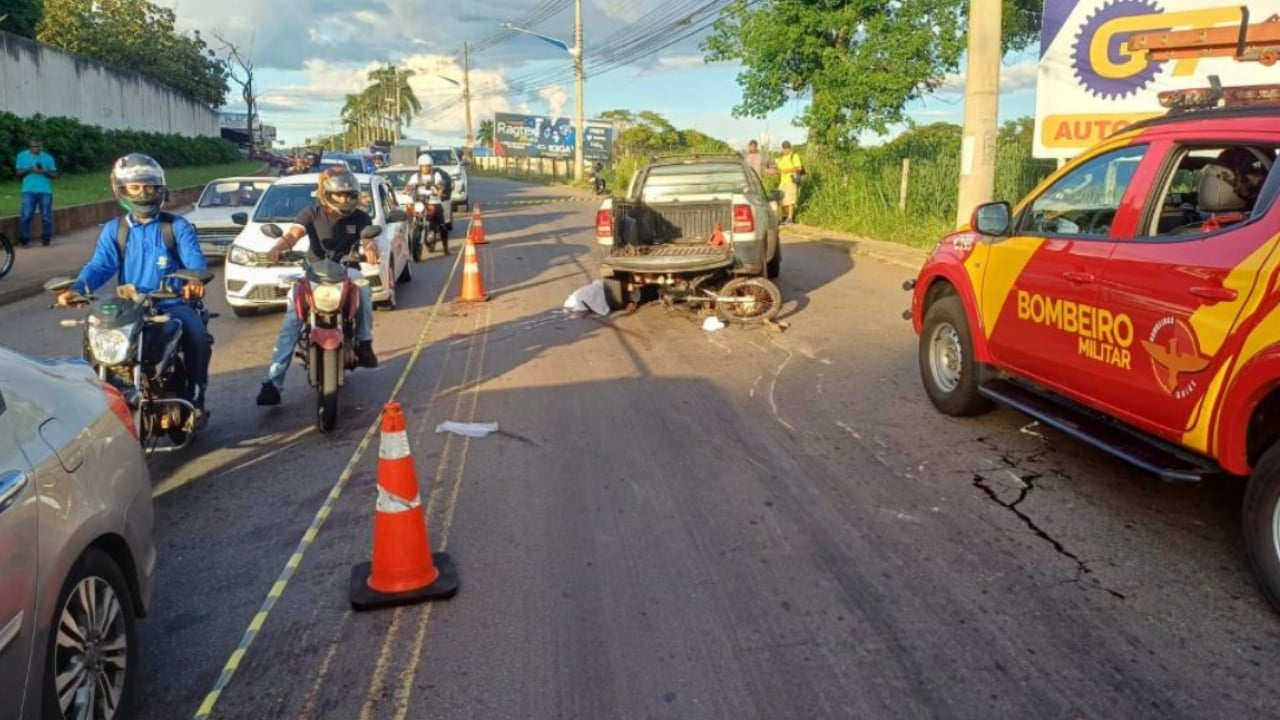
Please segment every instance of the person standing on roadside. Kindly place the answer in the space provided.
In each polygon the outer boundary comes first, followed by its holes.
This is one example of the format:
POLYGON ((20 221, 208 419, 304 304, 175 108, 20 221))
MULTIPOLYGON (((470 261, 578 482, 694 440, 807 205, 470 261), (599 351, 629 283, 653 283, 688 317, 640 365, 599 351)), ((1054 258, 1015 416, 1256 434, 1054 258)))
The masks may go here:
POLYGON ((782 150, 776 162, 777 168, 781 176, 779 188, 783 193, 782 204, 785 216, 781 224, 794 224, 794 218, 795 210, 798 199, 798 185, 805 172, 802 161, 799 154, 793 150, 789 141, 784 141, 781 146, 782 150))
POLYGON ((49 246, 52 240, 53 220, 51 180, 57 178, 57 164, 50 154, 43 152, 43 144, 41 138, 33 135, 29 141, 29 148, 17 154, 15 165, 16 176, 22 180, 19 240, 21 246, 28 247, 31 239, 31 226, 33 217, 38 206, 41 212, 41 238, 43 246, 49 246))
POLYGON ((750 167, 754 170, 758 177, 763 177, 763 157, 759 151, 758 142, 755 140, 750 140, 748 146, 748 150, 746 158, 750 167))

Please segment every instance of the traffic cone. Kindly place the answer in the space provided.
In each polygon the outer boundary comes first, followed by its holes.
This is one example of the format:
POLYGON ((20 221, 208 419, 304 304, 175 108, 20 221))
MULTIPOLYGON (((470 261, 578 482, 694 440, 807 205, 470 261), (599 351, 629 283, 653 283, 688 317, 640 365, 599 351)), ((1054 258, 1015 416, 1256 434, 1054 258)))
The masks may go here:
POLYGON ((362 562, 353 567, 350 582, 350 604, 358 611, 451 598, 456 592, 459 584, 455 567, 447 553, 431 553, 424 511, 421 505, 416 472, 407 439, 405 420, 398 402, 390 402, 384 408, 378 468, 377 494, 371 562, 362 562))
POLYGON ((461 293, 459 300, 467 302, 485 302, 488 298, 484 291, 478 263, 478 256, 472 241, 468 239, 465 246, 464 257, 464 271, 461 283, 461 293))
POLYGON ((469 222, 467 239, 474 244, 487 244, 488 242, 485 235, 480 205, 477 201, 474 205, 472 215, 469 222))

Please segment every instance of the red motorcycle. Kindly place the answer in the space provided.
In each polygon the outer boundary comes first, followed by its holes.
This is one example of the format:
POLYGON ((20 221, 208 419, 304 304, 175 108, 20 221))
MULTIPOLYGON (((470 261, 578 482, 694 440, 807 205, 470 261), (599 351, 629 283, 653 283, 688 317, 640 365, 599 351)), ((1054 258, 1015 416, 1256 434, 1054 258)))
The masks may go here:
MULTIPOLYGON (((365 280, 352 280, 345 262, 359 266, 358 246, 341 262, 324 259, 308 263, 306 253, 290 252, 281 257, 286 261, 301 260, 304 273, 281 278, 294 284, 293 306, 285 312, 295 312, 303 324, 295 355, 304 365, 310 385, 317 390, 317 430, 327 433, 334 429, 337 417, 339 389, 345 384, 346 371, 359 366, 355 350, 355 324, 361 301, 360 286, 365 280)), ((266 236, 278 239, 284 231, 276 224, 266 224, 261 229, 266 236)), ((382 233, 382 227, 370 226, 361 231, 361 239, 373 239, 382 233)))

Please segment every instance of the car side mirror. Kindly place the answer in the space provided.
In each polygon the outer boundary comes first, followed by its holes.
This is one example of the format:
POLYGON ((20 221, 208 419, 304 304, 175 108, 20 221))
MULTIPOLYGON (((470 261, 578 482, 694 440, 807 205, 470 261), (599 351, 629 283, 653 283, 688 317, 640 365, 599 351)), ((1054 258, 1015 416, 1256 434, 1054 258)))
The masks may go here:
POLYGON ((1010 231, 1012 222, 1011 207, 1009 203, 1001 201, 979 205, 974 211, 971 218, 971 228, 979 234, 998 237, 1008 235, 1010 231))
POLYGON ((248 223, 248 214, 245 212, 237 212, 232 214, 231 218, 233 223, 242 226, 246 226, 248 223))
POLYGON ((372 225, 363 229, 360 233, 360 237, 366 239, 370 239, 378 237, 382 232, 382 227, 372 225))
POLYGON ((269 237, 277 239, 283 236, 284 232, 279 226, 273 223, 269 223, 262 226, 260 229, 263 234, 269 237))
POLYGON ((393 223, 404 222, 407 218, 407 214, 405 210, 399 209, 398 208, 389 212, 387 216, 387 221, 393 223))

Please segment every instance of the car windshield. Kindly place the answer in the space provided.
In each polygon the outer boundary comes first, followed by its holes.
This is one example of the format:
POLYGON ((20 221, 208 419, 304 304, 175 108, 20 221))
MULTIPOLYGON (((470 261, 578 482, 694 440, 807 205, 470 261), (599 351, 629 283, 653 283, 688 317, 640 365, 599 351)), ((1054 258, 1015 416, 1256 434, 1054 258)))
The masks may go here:
POLYGON ((407 186, 410 178, 417 172, 416 169, 400 169, 392 171, 383 171, 378 173, 378 175, 385 177, 395 189, 402 189, 407 186))
POLYGON ((215 181, 206 187, 197 204, 198 208, 241 207, 252 207, 274 181, 269 179, 261 180, 229 181, 215 181))
POLYGON ((644 180, 643 199, 668 198, 691 195, 717 195, 749 192, 750 186, 742 165, 731 163, 694 163, 678 165, 652 167, 644 180))
POLYGON ((446 166, 459 164, 458 158, 453 150, 427 150, 419 154, 429 154, 434 166, 446 166))
MULTIPOLYGON (((316 187, 309 184, 303 185, 291 184, 289 185, 273 185, 266 191, 253 217, 253 222, 264 223, 295 222, 299 214, 305 209, 315 204, 316 187)), ((372 215, 370 189, 368 183, 361 183, 361 207, 372 215)))

